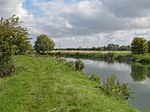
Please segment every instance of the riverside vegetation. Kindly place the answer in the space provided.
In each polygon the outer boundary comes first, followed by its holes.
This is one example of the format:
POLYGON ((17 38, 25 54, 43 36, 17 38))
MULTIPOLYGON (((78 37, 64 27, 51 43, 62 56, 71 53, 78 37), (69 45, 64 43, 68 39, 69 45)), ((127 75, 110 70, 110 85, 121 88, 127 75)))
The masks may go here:
POLYGON ((85 52, 75 51, 77 52, 69 51, 58 51, 60 52, 56 51, 52 51, 48 53, 49 55, 59 57, 67 57, 78 58, 76 59, 81 58, 85 59, 98 60, 103 60, 109 62, 117 61, 122 62, 133 62, 146 63, 150 63, 150 55, 148 54, 133 54, 129 51, 97 51, 89 52, 85 52))
MULTIPOLYGON (((117 98, 119 98, 123 100, 129 100, 127 99, 132 98, 132 93, 130 89, 128 88, 128 84, 124 83, 121 84, 115 75, 112 75, 108 76, 107 80, 106 81, 102 83, 101 77, 94 73, 93 73, 91 77, 89 79, 94 81, 97 82, 97 87, 103 89, 106 93, 107 94, 111 96, 111 95, 117 98)), ((71 62, 67 62, 69 66, 70 67, 74 70, 81 71, 84 67, 84 65, 82 61, 81 60, 77 60, 77 62, 76 60, 74 64, 71 60, 71 62)))

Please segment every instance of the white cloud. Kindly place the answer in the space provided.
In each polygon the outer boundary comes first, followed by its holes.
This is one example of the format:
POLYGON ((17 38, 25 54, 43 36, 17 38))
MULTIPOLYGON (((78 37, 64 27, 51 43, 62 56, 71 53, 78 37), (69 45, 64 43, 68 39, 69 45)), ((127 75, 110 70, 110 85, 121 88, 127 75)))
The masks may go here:
POLYGON ((23 2, 25 5, 26 0, 14 0, 16 1, 8 0, 0 0, 0 16, 6 17, 10 17, 14 13, 20 17, 24 22, 24 26, 28 28, 32 38, 42 33, 46 34, 53 38, 56 42, 57 48, 58 46, 67 47, 74 47, 101 46, 106 45, 109 43, 126 44, 130 44, 132 37, 137 36, 144 36, 148 39, 150 39, 150 1, 146 0, 137 0, 136 2, 133 0, 113 0, 115 1, 107 0, 73 0, 66 2, 66 0, 54 0, 47 2, 40 0, 32 0, 31 5, 36 8, 30 9, 30 7, 27 8, 23 6, 23 2))

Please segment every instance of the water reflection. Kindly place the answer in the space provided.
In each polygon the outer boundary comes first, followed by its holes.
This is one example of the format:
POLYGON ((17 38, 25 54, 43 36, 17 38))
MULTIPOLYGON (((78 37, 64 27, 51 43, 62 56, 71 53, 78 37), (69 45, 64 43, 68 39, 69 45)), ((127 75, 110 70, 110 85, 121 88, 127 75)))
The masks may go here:
POLYGON ((148 78, 150 78, 150 67, 147 65, 143 65, 139 63, 135 63, 131 65, 131 76, 133 80, 134 81, 138 82, 146 80, 148 78))
MULTIPOLYGON (((139 63, 135 63, 131 65, 131 76, 134 81, 143 81, 147 78, 148 74, 148 67, 140 64, 139 63)), ((149 71, 150 73, 150 70, 149 71)))

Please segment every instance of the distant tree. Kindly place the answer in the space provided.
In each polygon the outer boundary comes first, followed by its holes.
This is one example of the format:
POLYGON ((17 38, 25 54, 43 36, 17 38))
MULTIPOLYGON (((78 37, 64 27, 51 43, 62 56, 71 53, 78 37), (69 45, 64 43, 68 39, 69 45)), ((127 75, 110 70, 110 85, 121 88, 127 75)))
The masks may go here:
POLYGON ((107 46, 107 50, 114 51, 120 50, 119 49, 119 45, 117 44, 108 44, 107 46))
POLYGON ((147 40, 142 37, 136 37, 132 40, 131 47, 131 52, 134 54, 145 54, 149 51, 148 50, 147 40))
POLYGON ((127 45, 121 45, 119 49, 119 50, 124 51, 130 51, 131 49, 130 45, 125 46, 127 45))
POLYGON ((150 39, 147 43, 148 47, 148 53, 150 53, 150 39))
POLYGON ((17 47, 14 43, 19 39, 24 37, 24 36, 28 35, 26 28, 22 28, 20 25, 20 23, 19 18, 14 15, 12 17, 7 19, 1 18, 0 21, 0 76, 2 76, 10 74, 13 70, 13 65, 11 61, 13 52, 17 52, 15 51, 14 51, 15 49, 16 51, 17 47))
POLYGON ((34 46, 37 53, 40 54, 45 54, 47 50, 48 51, 53 49, 55 45, 52 39, 51 39, 46 35, 42 34, 37 37, 37 41, 35 41, 35 46, 34 46))

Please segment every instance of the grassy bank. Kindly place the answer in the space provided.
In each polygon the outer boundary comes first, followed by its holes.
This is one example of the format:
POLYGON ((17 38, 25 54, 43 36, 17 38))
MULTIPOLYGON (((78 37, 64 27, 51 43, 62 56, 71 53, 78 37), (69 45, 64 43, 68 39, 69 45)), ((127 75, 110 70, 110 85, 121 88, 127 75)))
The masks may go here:
POLYGON ((136 112, 137 110, 129 106, 126 101, 118 100, 113 97, 107 96, 104 91, 100 90, 101 89, 94 87, 96 86, 96 82, 90 80, 82 73, 71 70, 66 64, 67 63, 59 59, 53 58, 39 57, 19 56, 15 56, 14 61, 17 67, 18 67, 18 71, 11 76, 0 79, 0 112, 136 112))

